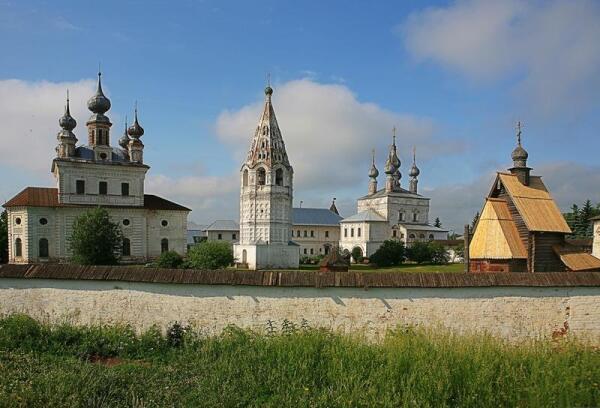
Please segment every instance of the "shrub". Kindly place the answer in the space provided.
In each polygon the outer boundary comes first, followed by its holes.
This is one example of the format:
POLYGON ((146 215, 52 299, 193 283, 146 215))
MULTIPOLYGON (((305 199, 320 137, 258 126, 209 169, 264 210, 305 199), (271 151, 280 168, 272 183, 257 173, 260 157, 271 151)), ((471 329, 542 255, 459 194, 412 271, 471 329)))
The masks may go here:
POLYGON ((167 251, 162 253, 158 259, 157 258, 156 265, 160 268, 179 268, 183 264, 183 260, 182 256, 175 251, 167 251))
POLYGON ((444 246, 438 242, 432 241, 428 243, 429 245, 431 253, 431 263, 438 265, 447 264, 449 261, 449 255, 444 246))
POLYGON ((449 259, 448 254, 443 245, 434 241, 422 242, 416 241, 408 249, 407 254, 409 259, 419 264, 425 263, 438 264, 447 264, 449 259))
POLYGON ((361 263, 363 259, 362 252, 361 248, 357 247, 353 248, 353 249, 351 253, 352 259, 357 263, 361 263))
POLYGON ((376 252, 369 258, 371 262, 381 267, 394 266, 401 264, 404 260, 405 256, 405 247, 403 242, 396 240, 385 240, 376 252))
POLYGON ((211 241, 206 241, 192 246, 188 253, 188 260, 185 266, 196 269, 217 269, 229 266, 234 262, 233 252, 231 246, 227 242, 211 241))
POLYGON ((179 322, 175 321, 167 330, 167 344, 172 347, 181 347, 184 343, 186 335, 190 331, 190 327, 185 325, 180 324, 179 322))
POLYGON ((76 218, 73 225, 72 233, 68 240, 73 255, 72 260, 76 263, 83 265, 112 265, 117 263, 122 245, 122 234, 118 225, 110 221, 107 210, 99 207, 90 210, 76 218))

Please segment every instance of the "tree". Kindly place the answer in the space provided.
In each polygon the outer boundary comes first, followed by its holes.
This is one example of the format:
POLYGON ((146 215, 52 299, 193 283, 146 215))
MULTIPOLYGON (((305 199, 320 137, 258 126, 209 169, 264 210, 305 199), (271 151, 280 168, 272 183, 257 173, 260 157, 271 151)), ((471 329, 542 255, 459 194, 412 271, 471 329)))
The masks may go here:
POLYGON ((396 240, 385 240, 382 244, 374 254, 369 257, 370 261, 380 267, 395 266, 400 264, 404 261, 405 255, 405 247, 403 242, 396 240))
POLYGON ((589 238, 593 237, 593 228, 592 223, 590 220, 594 215, 594 209, 592 205, 590 200, 588 198, 584 204, 580 211, 578 230, 578 236, 589 238))
POLYGON ((229 266, 234 262, 233 252, 231 247, 227 242, 217 241, 206 241, 192 246, 188 252, 188 257, 187 266, 196 269, 217 269, 229 266))
POLYGON ((359 263, 363 261, 363 257, 361 248, 357 247, 354 247, 351 253, 352 257, 356 263, 359 263))
POLYGON ((118 262, 122 244, 122 234, 118 224, 111 222, 107 210, 99 207, 90 210, 75 219, 72 232, 68 240, 72 254, 72 259, 74 263, 85 265, 112 265, 118 262))
POLYGON ((438 228, 441 228, 442 226, 442 224, 439 218, 440 217, 436 217, 434 222, 434 226, 438 228))
POLYGON ((155 264, 160 268, 179 268, 183 264, 183 260, 182 256, 175 251, 170 250, 172 251, 168 251, 161 253, 155 264))
POLYGON ((471 231, 473 232, 478 221, 481 213, 477 212, 474 217, 471 224, 471 231))
POLYGON ((432 263, 432 253, 431 248, 428 242, 415 241, 411 245, 407 251, 407 255, 408 259, 419 264, 426 263, 432 263))
POLYGON ((441 265, 449 263, 449 256, 448 252, 444 246, 440 243, 433 241, 431 241, 426 244, 428 244, 431 256, 431 264, 441 265))
POLYGON ((7 212, 5 209, 0 215, 0 263, 4 263, 8 262, 8 225, 7 212))

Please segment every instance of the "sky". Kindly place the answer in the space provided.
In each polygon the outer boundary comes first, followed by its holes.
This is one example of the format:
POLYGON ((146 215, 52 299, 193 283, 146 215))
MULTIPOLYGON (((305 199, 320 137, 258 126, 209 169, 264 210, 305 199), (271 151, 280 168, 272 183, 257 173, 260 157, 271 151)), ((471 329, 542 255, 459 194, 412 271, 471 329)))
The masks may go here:
POLYGON ((274 107, 295 175, 294 206, 328 207, 334 196, 341 214, 348 217, 356 211, 356 199, 367 193, 372 148, 381 174, 394 126, 397 130, 403 187, 407 186, 413 146, 417 153, 420 193, 431 198, 430 218, 439 217, 446 228, 459 232, 481 207, 496 172, 510 167, 517 120, 523 122, 523 141, 534 173, 542 176, 562 210, 588 199, 600 203, 600 46, 600 2, 592 0, 527 0, 389 1, 128 1, 50 1, 0 0, 0 202, 6 201, 27 186, 55 186, 50 170, 67 88, 71 96, 71 111, 78 123, 73 133, 85 142, 86 100, 94 93, 97 70, 100 63, 104 89, 113 106, 107 114, 114 124, 110 142, 115 145, 137 100, 140 123, 144 128, 145 162, 151 166, 146 179, 146 193, 156 194, 192 208, 189 220, 203 224, 219 219, 238 219, 239 170, 260 116, 267 76, 270 72, 274 107))

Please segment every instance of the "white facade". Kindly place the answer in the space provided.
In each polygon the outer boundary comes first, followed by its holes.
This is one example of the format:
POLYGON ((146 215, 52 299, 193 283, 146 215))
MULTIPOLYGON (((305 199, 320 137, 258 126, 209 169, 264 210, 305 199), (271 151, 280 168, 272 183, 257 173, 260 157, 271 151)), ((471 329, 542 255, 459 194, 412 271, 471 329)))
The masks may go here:
POLYGON ((246 265, 251 269, 280 268, 296 268, 300 265, 298 247, 291 243, 293 187, 293 170, 289 162, 284 144, 271 101, 272 89, 267 86, 264 110, 256 130, 247 158, 240 171, 240 234, 239 243, 234 246, 234 255, 236 262, 246 265))
POLYGON ((592 253, 595 257, 600 258, 600 218, 594 220, 593 233, 593 248, 592 253))
POLYGON ((73 131, 77 123, 70 115, 68 100, 65 114, 58 120, 62 129, 58 134, 57 156, 52 163, 52 172, 56 181, 56 188, 27 188, 5 204, 8 215, 9 263, 66 262, 72 255, 68 241, 76 218, 92 208, 100 206, 107 210, 112 221, 120 225, 124 240, 121 255, 122 262, 145 262, 157 257, 166 250, 174 250, 181 254, 185 254, 188 209, 159 197, 144 194, 144 179, 149 167, 142 162, 143 145, 140 139, 145 132, 137 120, 137 108, 134 123, 119 140, 120 148, 110 146, 110 120, 103 114, 110 109, 110 101, 103 95, 99 77, 97 93, 87 102, 92 114, 87 123, 88 145, 76 146, 77 139, 73 131))

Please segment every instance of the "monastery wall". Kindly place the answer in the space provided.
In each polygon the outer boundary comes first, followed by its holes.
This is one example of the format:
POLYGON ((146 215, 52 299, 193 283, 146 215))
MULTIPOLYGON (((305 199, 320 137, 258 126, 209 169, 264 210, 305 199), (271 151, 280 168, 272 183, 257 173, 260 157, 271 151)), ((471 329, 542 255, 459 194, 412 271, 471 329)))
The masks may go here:
MULTIPOLYGON (((2 277, 0 281, 0 314, 25 313, 45 322, 67 322, 78 325, 101 324, 128 324, 139 330, 144 330, 155 324, 164 329, 174 321, 185 322, 208 334, 217 334, 229 325, 263 330, 270 319, 280 325, 286 319, 298 324, 305 319, 311 327, 320 327, 347 332, 361 332, 372 338, 380 338, 388 329, 408 325, 445 328, 458 333, 488 333, 510 340, 521 340, 540 337, 549 338, 566 333, 588 339, 600 345, 600 285, 563 287, 548 286, 422 287, 320 287, 269 285, 182 284, 93 280, 35 279, 2 277)), ((261 279, 272 279, 275 273, 264 272, 261 279)), ((480 275, 472 280, 492 279, 480 275)), ((600 277, 589 275, 596 280, 600 277)))

